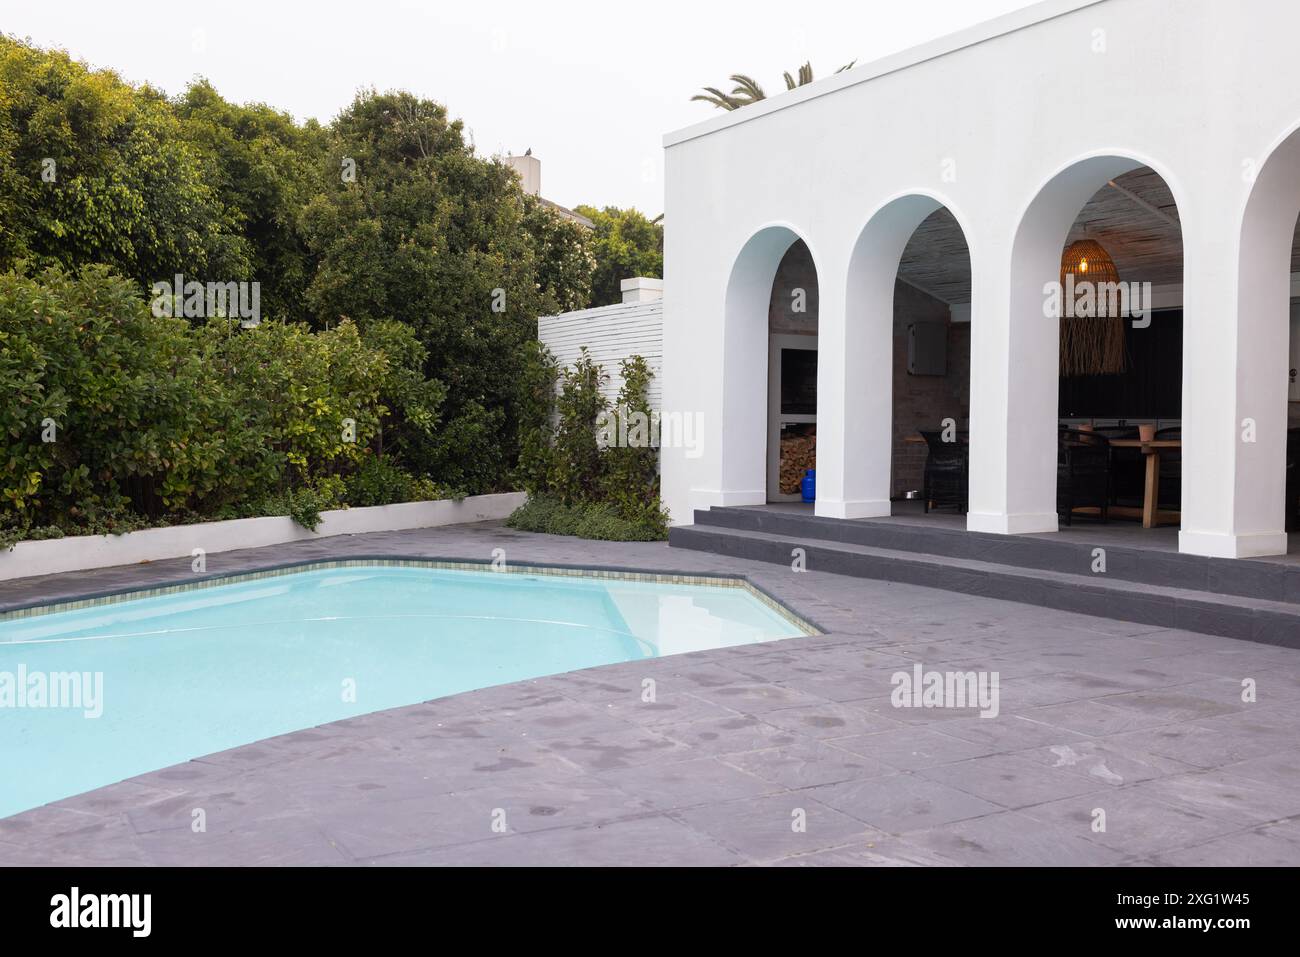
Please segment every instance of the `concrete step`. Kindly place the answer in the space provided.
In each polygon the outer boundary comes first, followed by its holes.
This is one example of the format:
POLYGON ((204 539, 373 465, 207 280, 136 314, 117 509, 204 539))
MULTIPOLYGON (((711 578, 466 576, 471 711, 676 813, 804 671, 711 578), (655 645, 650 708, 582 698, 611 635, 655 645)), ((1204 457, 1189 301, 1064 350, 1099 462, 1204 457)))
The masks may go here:
POLYGON ((1300 565, 1269 561, 1217 559, 1158 550, 1108 544, 1102 546, 1076 541, 1063 541, 1052 536, 1007 536, 970 532, 962 528, 895 520, 840 520, 756 507, 734 507, 695 511, 695 526, 764 532, 929 555, 983 561, 1007 566, 1090 575, 1097 546, 1105 549, 1107 579, 1290 603, 1300 603, 1300 565))
POLYGON ((671 546, 775 564, 793 565, 795 549, 804 549, 807 570, 868 579, 898 582, 1121 620, 1300 649, 1300 604, 1200 590, 1132 582, 1112 575, 1083 574, 983 560, 880 547, 807 536, 706 525, 673 527, 668 538, 671 546))

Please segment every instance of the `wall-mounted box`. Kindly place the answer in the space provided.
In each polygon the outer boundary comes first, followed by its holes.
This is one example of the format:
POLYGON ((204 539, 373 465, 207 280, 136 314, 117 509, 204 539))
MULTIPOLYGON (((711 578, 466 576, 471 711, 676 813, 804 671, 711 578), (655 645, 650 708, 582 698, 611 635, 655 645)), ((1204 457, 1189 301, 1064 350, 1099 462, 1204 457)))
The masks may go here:
POLYGON ((907 326, 908 354, 907 370, 909 375, 918 376, 947 376, 947 340, 948 328, 946 323, 938 322, 918 322, 907 326))

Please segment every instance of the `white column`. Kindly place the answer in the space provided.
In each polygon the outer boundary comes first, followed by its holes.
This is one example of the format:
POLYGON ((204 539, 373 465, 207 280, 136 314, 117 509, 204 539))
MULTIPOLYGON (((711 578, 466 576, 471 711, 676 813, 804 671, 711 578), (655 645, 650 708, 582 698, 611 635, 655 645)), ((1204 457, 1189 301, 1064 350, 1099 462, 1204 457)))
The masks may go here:
POLYGON ((1290 265, 1294 231, 1300 207, 1300 151, 1283 146, 1261 173, 1248 203, 1244 224, 1237 216, 1235 204, 1217 203, 1202 222, 1183 221, 1185 256, 1182 527, 1179 539, 1181 552, 1218 557, 1245 558, 1287 553, 1284 504, 1289 359, 1290 265))
POLYGON ((897 268, 897 254, 891 268, 869 268, 845 281, 842 266, 831 281, 821 283, 819 323, 817 500, 815 510, 818 516, 845 519, 890 516, 892 436, 892 322, 894 274, 897 268))
MULTIPOLYGON (((986 247, 972 262, 970 485, 968 530, 1000 534, 1050 533, 1058 529, 1056 502, 1056 441, 1058 394, 1059 342, 1057 325, 1043 315, 1042 281, 1012 283, 1012 261, 1007 249, 986 247)), ((1036 255, 1033 263, 1019 263, 1035 276, 1059 274, 1060 246, 1048 240, 1046 254, 1036 255)))
POLYGON ((1047 316, 1045 284, 1059 282, 1062 252, 1071 226, 1087 200, 1111 179, 1140 165, 1129 158, 1107 156, 1084 159, 1063 171, 1045 185, 1029 205, 1009 245, 996 241, 979 245, 972 262, 971 463, 969 530, 1002 534, 1040 533, 1058 531, 1057 496, 1057 435, 1059 416, 1059 319, 1047 316))
POLYGON ((873 215, 858 238, 839 282, 823 284, 819 337, 819 454, 817 515, 838 518, 865 518, 891 515, 893 420, 893 348, 894 295, 901 256, 917 227, 943 204, 933 195, 909 194, 889 202, 873 215))
POLYGON ((666 367, 664 394, 665 412, 700 410, 704 416, 703 441, 693 460, 677 449, 662 458, 665 484, 675 489, 670 504, 675 522, 689 522, 695 509, 764 504, 767 500, 766 480, 769 316, 773 281, 782 257, 798 237, 787 227, 770 227, 759 231, 743 246, 735 260, 714 271, 689 264, 698 281, 695 288, 677 288, 675 278, 666 285, 664 342, 666 367))

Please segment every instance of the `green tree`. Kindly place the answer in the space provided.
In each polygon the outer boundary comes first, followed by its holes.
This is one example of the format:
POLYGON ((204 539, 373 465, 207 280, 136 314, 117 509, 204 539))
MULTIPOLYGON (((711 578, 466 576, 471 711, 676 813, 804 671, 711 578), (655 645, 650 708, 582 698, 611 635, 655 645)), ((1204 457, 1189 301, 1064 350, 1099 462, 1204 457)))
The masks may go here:
POLYGON ((624 210, 613 207, 598 209, 588 206, 580 206, 575 210, 595 223, 592 242, 596 268, 591 279, 591 307, 621 303, 621 281, 633 277, 663 278, 663 227, 660 221, 651 221, 635 209, 624 210))
POLYGON ((196 146, 207 165, 206 178, 215 185, 234 215, 234 222, 247 243, 251 279, 261 283, 261 306, 264 314, 291 322, 309 319, 304 296, 314 266, 298 221, 302 209, 324 186, 327 175, 328 132, 313 119, 300 126, 288 115, 262 104, 234 105, 223 99, 206 79, 194 82, 174 105, 188 140, 196 146))
POLYGON ((421 465, 439 481, 473 493, 497 489, 518 460, 522 375, 537 316, 574 307, 588 296, 589 261, 581 231, 523 197, 513 171, 501 163, 479 159, 443 106, 405 93, 361 93, 333 124, 333 168, 355 163, 355 182, 337 181, 309 202, 301 219, 309 250, 317 257, 317 269, 305 296, 317 323, 329 324, 349 316, 363 327, 388 318, 409 326, 426 351, 425 376, 446 389, 440 428, 421 465))
POLYGON ((62 53, 37 50, 10 37, 0 36, 0 214, 0 270, 26 259, 41 267, 56 263, 72 268, 103 262, 145 286, 180 272, 231 279, 244 278, 250 270, 249 247, 238 227, 238 217, 209 179, 202 151, 185 137, 184 125, 164 96, 148 87, 131 87, 110 71, 93 71, 62 53))
MULTIPOLYGON (((592 234, 523 192, 512 169, 478 155, 442 105, 407 94, 364 92, 328 126, 302 122, 263 104, 233 105, 202 79, 176 99, 10 37, 0 36, 0 276, 11 298, 1 371, 16 400, 58 413, 95 441, 73 460, 73 450, 32 448, 30 423, 21 418, 0 454, 7 470, 0 491, 28 525, 49 516, 84 529, 91 513, 158 519, 256 510, 264 497, 317 489, 319 502, 353 492, 372 502, 428 492, 431 482, 466 493, 500 490, 519 474, 537 392, 536 316, 587 306, 596 264, 592 234), (258 281, 265 321, 253 331, 215 320, 153 322, 143 292, 178 272, 201 282, 258 281), (130 435, 86 433, 99 397, 107 389, 113 410, 129 409, 130 435), (60 342, 24 329, 24 302, 59 332, 60 342), (360 434, 356 447, 335 448, 339 418, 355 417, 360 434), (157 398, 137 407, 116 391, 129 385, 157 398), (190 397, 184 409, 162 401, 172 394, 190 397), (95 350, 104 349, 103 376, 94 365, 95 350)), ((547 457, 540 446, 523 456, 547 457)))

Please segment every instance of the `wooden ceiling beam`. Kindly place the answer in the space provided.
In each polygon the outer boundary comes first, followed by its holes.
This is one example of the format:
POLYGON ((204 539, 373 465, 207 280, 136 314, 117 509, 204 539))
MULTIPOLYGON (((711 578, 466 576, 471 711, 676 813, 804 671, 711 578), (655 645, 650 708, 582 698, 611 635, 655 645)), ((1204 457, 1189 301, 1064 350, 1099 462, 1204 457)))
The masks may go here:
POLYGON ((1146 210, 1167 223, 1181 230, 1181 222, 1159 207, 1151 203, 1131 190, 1112 180, 1106 184, 1124 196, 1136 205, 1146 210))

